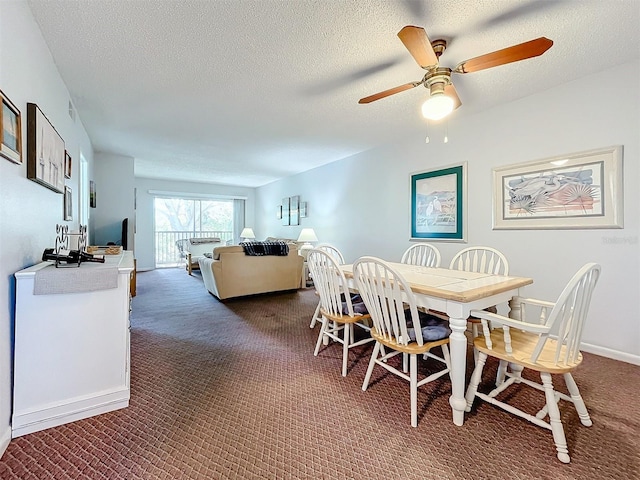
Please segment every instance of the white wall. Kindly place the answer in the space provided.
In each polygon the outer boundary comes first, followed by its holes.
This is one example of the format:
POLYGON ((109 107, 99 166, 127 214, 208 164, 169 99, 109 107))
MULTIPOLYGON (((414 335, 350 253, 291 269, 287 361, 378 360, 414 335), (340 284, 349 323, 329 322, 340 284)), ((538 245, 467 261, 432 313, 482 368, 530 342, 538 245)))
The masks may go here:
POLYGON ((149 190, 169 192, 210 195, 217 195, 228 198, 246 198, 245 205, 245 225, 250 226, 255 224, 255 188, 185 182, 167 181, 144 178, 136 178, 135 183, 137 195, 136 226, 136 232, 135 237, 137 266, 137 270, 149 270, 155 268, 154 249, 154 196, 150 194, 149 190))
MULTIPOLYGON (((640 364, 640 278, 639 212, 640 94, 639 62, 615 67, 615 87, 611 83, 611 70, 558 86, 545 92, 469 117, 462 115, 465 106, 449 121, 449 144, 442 144, 442 130, 431 127, 431 143, 425 144, 424 137, 411 138, 392 146, 364 153, 256 189, 256 235, 296 236, 302 227, 314 227, 320 241, 337 244, 350 262, 361 255, 370 254, 397 261, 409 243, 410 230, 409 207, 409 173, 468 161, 469 232, 467 245, 489 245, 503 251, 510 261, 510 274, 532 277, 535 283, 525 290, 527 295, 554 300, 574 272, 586 262, 594 261, 602 264, 602 275, 594 295, 590 316, 583 339, 588 351, 640 364), (612 145, 624 145, 624 229, 546 230, 492 230, 492 168, 612 145), (282 197, 300 195, 302 201, 308 201, 309 215, 299 227, 282 227, 274 212, 282 197)), ((437 242, 445 265, 464 244, 437 242)))
POLYGON ((72 230, 78 226, 78 184, 80 151, 92 166, 93 154, 89 139, 79 119, 74 122, 68 115, 69 93, 59 74, 37 25, 26 2, 2 0, 0 4, 0 88, 22 112, 22 125, 23 165, 16 165, 0 157, 0 291, 5 292, 0 298, 0 455, 4 452, 11 436, 10 428, 12 379, 12 366, 15 290, 14 272, 38 262, 45 248, 54 246, 56 224, 63 223, 63 195, 54 192, 26 178, 26 102, 36 103, 65 141, 65 145, 73 160, 72 178, 65 183, 72 188, 74 221, 67 222, 72 230))
POLYGON ((122 229, 122 222, 124 218, 129 218, 128 250, 134 250, 133 227, 135 211, 134 206, 134 157, 113 154, 96 152, 94 162, 96 193, 96 209, 90 209, 92 214, 91 219, 91 242, 95 245, 105 245, 109 242, 120 244, 122 229))

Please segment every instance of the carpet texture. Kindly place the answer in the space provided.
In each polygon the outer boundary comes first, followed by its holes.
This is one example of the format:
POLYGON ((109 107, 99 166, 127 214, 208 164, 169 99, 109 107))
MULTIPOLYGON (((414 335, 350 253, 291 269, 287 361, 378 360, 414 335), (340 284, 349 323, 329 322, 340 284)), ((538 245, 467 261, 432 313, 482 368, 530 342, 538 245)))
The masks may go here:
MULTIPOLYGON (((410 427, 409 383, 376 368, 366 393, 361 388, 372 344, 351 351, 348 377, 341 377, 341 346, 324 347, 317 358, 312 354, 318 329, 310 330, 308 324, 318 299, 312 290, 253 297, 222 303, 206 292, 199 275, 189 276, 181 268, 138 273, 138 288, 131 317, 131 407, 13 439, 0 462, 0 479, 366 479, 640 479, 640 422, 637 415, 640 367, 588 354, 574 375, 594 422, 592 428, 582 427, 572 405, 560 402, 571 459, 569 466, 559 463, 550 432, 478 400, 460 428, 453 425, 448 400, 451 385, 446 377, 418 389, 419 426, 410 427)), ((511 401, 535 413, 544 401, 542 394, 523 388, 511 395, 511 401)), ((481 389, 488 390, 497 365, 489 359, 481 389)), ((431 368, 430 362, 420 362, 425 373, 431 368)))

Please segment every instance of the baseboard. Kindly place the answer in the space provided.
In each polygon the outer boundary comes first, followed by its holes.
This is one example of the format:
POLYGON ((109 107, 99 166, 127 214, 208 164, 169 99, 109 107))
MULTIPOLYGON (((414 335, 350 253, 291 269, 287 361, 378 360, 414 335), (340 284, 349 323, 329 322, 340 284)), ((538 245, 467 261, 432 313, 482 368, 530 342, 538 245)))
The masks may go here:
POLYGON ((595 345, 582 343, 581 348, 582 351, 590 353, 612 359, 640 366, 640 356, 618 351, 604 347, 595 345))
POLYGON ((0 437, 0 458, 2 457, 8 446, 12 437, 11 431, 11 427, 7 426, 4 431, 0 437))
POLYGON ((27 434, 79 420, 118 409, 128 407, 130 394, 128 388, 107 392, 87 398, 72 399, 63 404, 53 405, 21 412, 14 412, 12 422, 12 431, 11 436, 15 438, 27 434))

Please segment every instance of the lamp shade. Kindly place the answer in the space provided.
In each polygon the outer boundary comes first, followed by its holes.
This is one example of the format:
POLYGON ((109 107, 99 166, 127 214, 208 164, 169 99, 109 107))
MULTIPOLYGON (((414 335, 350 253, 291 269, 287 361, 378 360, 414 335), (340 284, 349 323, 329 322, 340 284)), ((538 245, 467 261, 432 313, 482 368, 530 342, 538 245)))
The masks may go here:
POLYGON ((241 238, 248 239, 255 239, 255 235, 252 229, 252 228, 245 227, 242 231, 240 235, 241 238))
POLYGON ((313 229, 311 228, 303 228, 297 240, 299 242, 314 242, 318 241, 318 239, 313 229))
POLYGON ((422 112, 424 117, 431 120, 439 120, 447 116, 453 111, 454 103, 453 99, 443 93, 434 93, 426 100, 422 107, 422 112))

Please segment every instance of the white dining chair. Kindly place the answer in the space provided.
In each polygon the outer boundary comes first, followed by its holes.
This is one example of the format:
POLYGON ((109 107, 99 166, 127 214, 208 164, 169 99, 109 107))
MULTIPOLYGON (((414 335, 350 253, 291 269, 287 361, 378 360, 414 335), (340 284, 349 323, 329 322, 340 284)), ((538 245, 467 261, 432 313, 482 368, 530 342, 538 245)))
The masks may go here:
MULTIPOLYGON (((318 244, 315 248, 326 252, 331 255, 338 264, 341 265, 345 263, 344 257, 338 248, 330 244, 326 243, 321 243, 323 244, 318 244)), ((310 323, 310 328, 314 328, 316 324, 319 319, 319 315, 321 304, 319 301, 315 310, 310 323)))
POLYGON ((598 264, 590 263, 583 266, 567 284, 556 302, 550 302, 528 298, 514 297, 522 306, 520 320, 510 318, 480 310, 471 311, 474 316, 481 319, 483 334, 474 340, 474 345, 479 354, 466 394, 467 412, 472 408, 473 400, 477 397, 544 428, 551 430, 557 451, 557 458, 564 463, 571 462, 558 405, 560 399, 573 403, 582 424, 586 426, 593 425, 586 407, 571 373, 583 360, 580 350, 581 338, 593 291, 602 270, 598 264), (546 405, 533 416, 508 402, 496 398, 509 387, 520 384, 545 392, 546 405), (487 394, 477 391, 488 355, 499 359, 502 371, 506 372, 507 381, 503 377, 494 390, 487 394), (562 374, 570 396, 555 390, 552 381, 552 374, 562 374), (539 372, 542 385, 522 377, 522 368, 528 368, 539 372), (502 326, 493 330, 488 329, 488 322, 502 326), (532 318, 531 310, 535 310, 537 318, 532 318), (511 366, 512 372, 507 371, 507 365, 511 366), (544 421, 548 415, 549 421, 544 421))
POLYGON ((406 264, 416 265, 430 267, 440 267, 441 259, 441 255, 439 251, 435 246, 428 243, 417 243, 410 246, 403 254, 401 259, 401 263, 406 264))
POLYGON ((349 349, 371 342, 373 338, 369 335, 370 327, 363 322, 370 318, 363 303, 354 305, 344 274, 340 269, 338 264, 331 254, 319 249, 311 249, 307 261, 312 275, 316 289, 320 297, 320 314, 321 326, 314 352, 314 356, 318 356, 323 339, 326 337, 343 345, 342 368, 342 376, 346 376, 348 368, 348 355, 349 349), (354 325, 367 332, 365 338, 359 340, 355 339, 354 325))
MULTIPOLYGON (((449 269, 481 273, 488 273, 498 275, 508 275, 509 271, 509 265, 505 255, 493 248, 482 246, 476 246, 463 249, 456 254, 451 261, 449 269)), ((468 323, 471 327, 472 339, 475 339, 479 333, 478 329, 481 323, 479 319, 472 316, 468 318, 468 323)), ((496 306, 488 307, 489 312, 497 313, 496 306)), ((474 360, 477 361, 478 353, 474 348, 474 360)))
POLYGON ((411 423, 413 427, 417 427, 417 388, 450 373, 451 365, 448 347, 450 331, 448 322, 418 311, 414 295, 405 279, 387 263, 380 259, 372 257, 362 257, 353 264, 353 273, 356 285, 373 323, 370 334, 376 341, 362 387, 363 392, 367 390, 374 367, 378 365, 409 382, 410 388, 411 423), (443 363, 446 367, 418 381, 417 355, 424 355, 443 363), (387 362, 393 357, 399 354, 409 355, 409 375, 387 362), (435 346, 442 349, 442 358, 430 352, 435 346))

